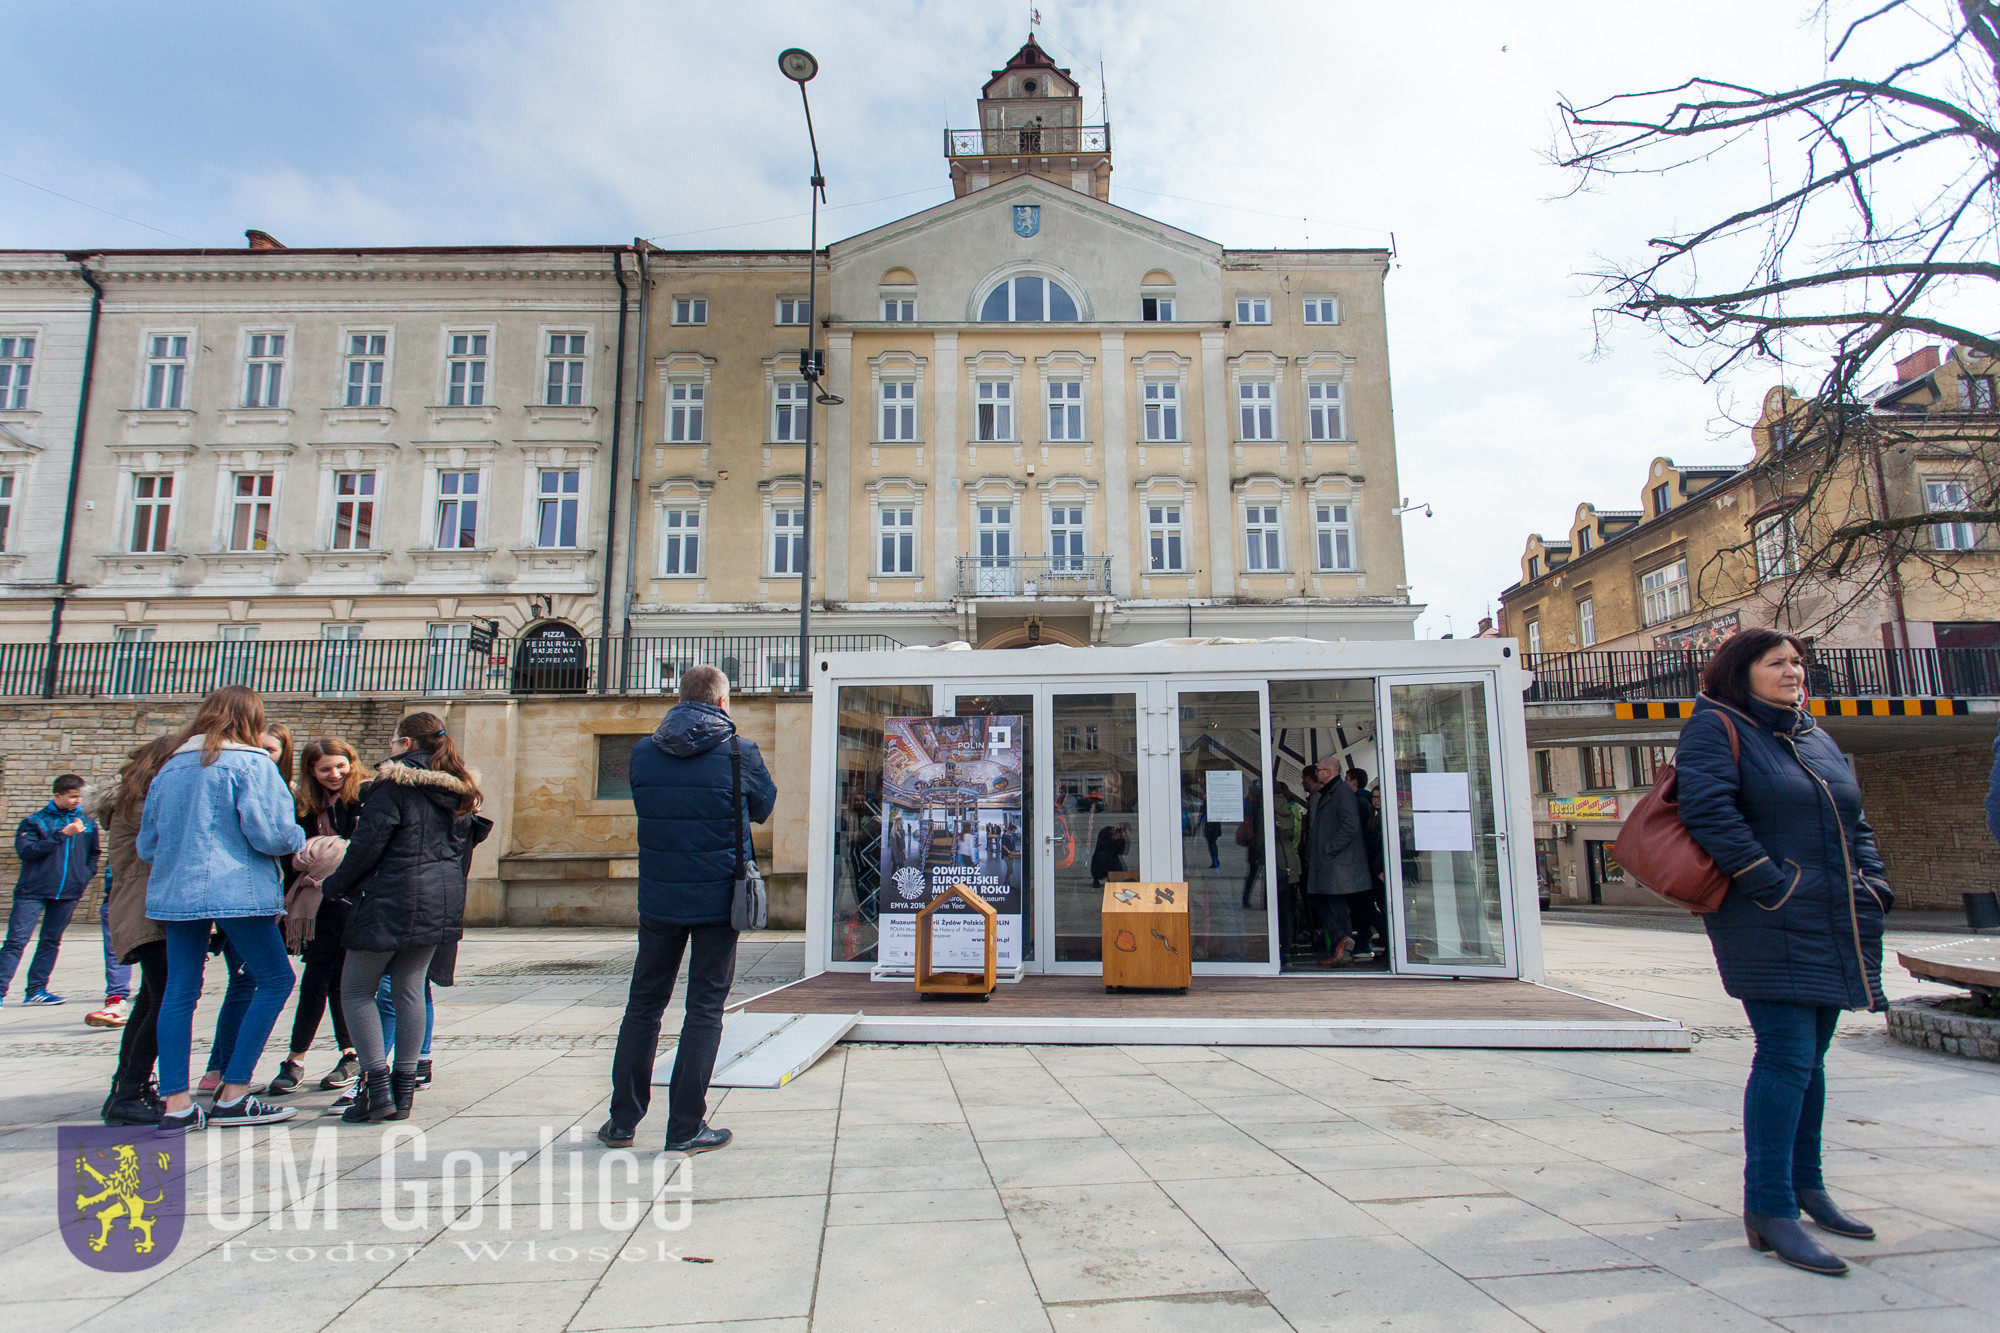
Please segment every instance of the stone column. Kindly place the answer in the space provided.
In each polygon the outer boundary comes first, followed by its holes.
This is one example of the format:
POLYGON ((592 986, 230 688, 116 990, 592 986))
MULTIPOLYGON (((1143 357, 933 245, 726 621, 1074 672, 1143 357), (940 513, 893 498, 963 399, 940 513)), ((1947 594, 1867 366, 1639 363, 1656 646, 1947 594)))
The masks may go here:
MULTIPOLYGON (((828 602, 843 602, 849 599, 849 567, 851 540, 851 492, 850 423, 855 406, 851 367, 852 332, 839 331, 828 334, 828 365, 824 383, 849 400, 846 405, 826 408, 826 468, 822 568, 824 572, 823 595, 828 602)), ((863 404, 864 413, 873 407, 863 404)))
POLYGON ((1134 585, 1133 567, 1143 543, 1135 541, 1131 525, 1132 508, 1130 459, 1133 437, 1127 425, 1127 395, 1131 377, 1124 357, 1125 337, 1122 332, 1101 333, 1099 396, 1104 475, 1106 552, 1112 557, 1111 586, 1115 598, 1130 598, 1134 585))
POLYGON ((933 457, 930 500, 934 593, 935 600, 949 600, 957 595, 959 489, 958 449, 965 436, 958 407, 958 391, 963 369, 957 357, 958 335, 955 331, 935 333, 931 383, 931 448, 933 457))
POLYGON ((1209 596, 1219 599, 1235 596, 1233 500, 1229 478, 1229 453, 1230 445, 1224 334, 1219 329, 1201 332, 1204 410, 1203 415, 1204 509, 1208 521, 1209 569, 1209 596))
POLYGON ((447 722, 466 765, 477 773, 485 799, 481 813, 495 824, 488 838, 476 849, 467 881, 465 925, 498 926, 507 924, 506 887, 501 877, 499 861, 512 847, 512 819, 515 800, 515 757, 518 741, 518 704, 511 700, 467 701, 451 707, 447 722))

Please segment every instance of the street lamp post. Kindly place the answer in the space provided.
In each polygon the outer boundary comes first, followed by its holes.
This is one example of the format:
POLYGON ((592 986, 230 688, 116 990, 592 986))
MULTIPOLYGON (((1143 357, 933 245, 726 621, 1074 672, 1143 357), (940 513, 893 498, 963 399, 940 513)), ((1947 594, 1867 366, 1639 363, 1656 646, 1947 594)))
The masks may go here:
POLYGON ((816 299, 817 243, 817 210, 824 197, 824 184, 805 84, 817 75, 817 59, 801 48, 788 48, 777 57, 780 71, 799 85, 813 158, 810 181, 811 217, 809 253, 808 347, 800 352, 800 377, 811 386, 813 398, 804 405, 805 414, 802 523, 800 529, 802 553, 799 563, 801 590, 797 690, 809 690, 808 667, 810 659, 810 607, 813 543, 813 504, 812 500, 814 403, 834 405, 844 400, 822 391, 819 383, 825 365, 817 344, 818 313, 816 299))

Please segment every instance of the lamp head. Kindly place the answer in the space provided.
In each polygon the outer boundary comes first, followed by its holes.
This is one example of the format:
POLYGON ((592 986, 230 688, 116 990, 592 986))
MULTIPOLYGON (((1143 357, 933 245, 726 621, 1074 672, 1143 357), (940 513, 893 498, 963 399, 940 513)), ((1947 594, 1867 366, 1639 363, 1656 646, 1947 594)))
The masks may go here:
POLYGON ((810 53, 800 48, 788 48, 779 54, 778 63, 780 70, 786 77, 803 84, 816 76, 818 69, 817 61, 810 53))

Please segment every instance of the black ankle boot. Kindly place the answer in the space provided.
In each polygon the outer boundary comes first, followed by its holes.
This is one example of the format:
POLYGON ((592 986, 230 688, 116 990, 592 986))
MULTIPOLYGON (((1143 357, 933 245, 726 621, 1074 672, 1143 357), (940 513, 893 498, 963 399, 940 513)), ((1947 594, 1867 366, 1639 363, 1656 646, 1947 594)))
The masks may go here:
POLYGON ((100 1111, 100 1117, 107 1126, 132 1126, 157 1125, 163 1108, 159 1102, 147 1095, 148 1089, 144 1083, 134 1087, 121 1080, 114 1079, 111 1089, 100 1111))
POLYGON ((1794 1267, 1824 1275, 1845 1276, 1849 1268, 1845 1262, 1819 1244, 1805 1229, 1798 1219, 1768 1216, 1745 1211, 1744 1220, 1747 1239, 1752 1248, 1762 1252, 1774 1251, 1781 1260, 1794 1267))
POLYGON ((393 1071, 392 1084, 393 1110, 386 1118, 394 1120, 403 1120, 410 1118, 417 1081, 417 1069, 413 1066, 407 1067, 399 1066, 393 1071))
POLYGON ((1812 1190, 1801 1189, 1794 1191, 1799 1207, 1823 1230, 1846 1237, 1864 1240, 1876 1239, 1876 1232, 1870 1225, 1844 1212, 1825 1189, 1812 1190))
POLYGON ((391 1117, 395 1111, 390 1070, 368 1070, 359 1077, 354 1103, 342 1115, 343 1121, 349 1123, 364 1123, 385 1120, 391 1117))

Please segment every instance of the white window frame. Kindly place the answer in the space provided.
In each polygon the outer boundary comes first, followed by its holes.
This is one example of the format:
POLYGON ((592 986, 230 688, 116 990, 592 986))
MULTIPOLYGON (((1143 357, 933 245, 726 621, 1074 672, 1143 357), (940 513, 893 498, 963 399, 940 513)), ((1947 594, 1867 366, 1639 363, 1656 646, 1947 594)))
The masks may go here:
POLYGON ((1643 614, 1647 626, 1663 623, 1689 613, 1692 607, 1687 558, 1682 558, 1643 572, 1640 577, 1643 614))
POLYGON ((1022 554, 1019 540, 1021 503, 1019 495, 1007 494, 996 498, 974 496, 972 506, 974 552, 982 567, 999 568, 1012 567, 1022 554))
POLYGON ((1594 646, 1597 641, 1594 616, 1594 597, 1587 597, 1577 600, 1576 610, 1579 632, 1579 647, 1588 648, 1594 646))
POLYGON ((1989 413, 1994 411, 1996 406, 1996 385, 1995 378, 1991 373, 1983 375, 1965 374, 1961 380, 1961 411, 1989 413))
POLYGON ((1657 484, 1650 489, 1649 497, 1654 505, 1655 516, 1669 512, 1672 507, 1672 485, 1670 481, 1664 481, 1657 484))
POLYGON ((1312 498, 1314 524, 1313 555, 1315 573, 1325 574, 1349 574, 1359 571, 1357 526, 1355 520, 1356 497, 1344 495, 1331 495, 1312 498), (1338 564, 1344 539, 1348 564, 1338 564))
POLYGON ((1789 513, 1779 513, 1756 520, 1752 526, 1753 550, 1757 580, 1763 582, 1788 576, 1795 572, 1795 537, 1789 513))
POLYGON ((1073 573, 1081 572, 1085 567, 1084 558, 1092 554, 1090 547, 1091 508, 1086 496, 1068 495, 1064 496, 1044 496, 1044 514, 1045 548, 1053 568, 1073 573))
POLYGON ((488 469, 474 465, 453 465, 446 463, 436 467, 431 478, 432 504, 428 522, 431 528, 430 548, 434 550, 484 550, 483 537, 491 517, 490 475, 488 469), (442 544, 445 506, 453 505, 455 516, 461 517, 466 495, 461 489, 447 494, 444 485, 445 476, 461 478, 468 475, 473 476, 477 489, 470 500, 474 507, 473 544, 466 547, 455 539, 463 529, 458 523, 453 526, 455 541, 449 545, 442 544))
POLYGON ((121 554, 161 554, 175 550, 180 506, 185 497, 179 493, 181 472, 177 470, 137 470, 126 472, 124 529, 121 554), (145 546, 137 546, 139 511, 143 506, 148 512, 149 543, 145 546), (167 511, 165 529, 162 534, 157 511, 163 503, 167 511), (154 482, 152 496, 141 496, 141 482, 154 482), (164 480, 169 494, 159 495, 159 484, 164 480))
POLYGON ((881 318, 884 322, 914 322, 918 318, 916 289, 909 287, 883 287, 879 294, 881 318))
POLYGON ((1275 376, 1249 375, 1239 379, 1237 384, 1238 416, 1238 440, 1247 443, 1267 443, 1279 440, 1277 380, 1275 376))
POLYGON ((707 442, 708 410, 706 400, 707 382, 705 378, 674 376, 667 380, 666 442, 674 444, 698 444, 707 442))
POLYGON ((708 301, 706 297, 678 295, 671 298, 672 306, 672 324, 679 326, 702 326, 708 323, 708 301))
POLYGON ((769 420, 770 442, 776 444, 802 444, 805 440, 809 415, 812 409, 811 383, 801 379, 775 376, 771 379, 769 420))
POLYGON ((764 566, 767 578, 786 579, 802 577, 803 571, 804 538, 803 534, 804 500, 802 495, 798 497, 768 496, 765 507, 764 566), (785 555, 780 556, 780 542, 785 555))
POLYGON ((922 546, 919 527, 920 510, 914 498, 884 502, 879 500, 874 506, 875 557, 874 575, 881 578, 918 578, 922 576, 922 546))
POLYGON ((1067 278, 1040 271, 1011 273, 982 289, 972 311, 974 322, 1012 323, 1017 322, 1056 323, 1083 322, 1090 318, 1086 303, 1077 284, 1067 278), (1023 278, 1037 278, 1043 282, 1043 319, 1034 321, 1026 321, 1016 318, 1017 281, 1023 278), (1061 288, 1074 306, 1076 313, 1072 319, 1055 319, 1051 313, 1047 286, 1051 284, 1061 288), (985 309, 996 291, 1002 289, 1006 291, 1005 319, 989 320, 984 318, 985 309))
POLYGON ((238 406, 247 409, 282 409, 288 404, 290 387, 289 356, 293 341, 292 329, 285 327, 250 327, 240 331, 242 374, 238 406))
POLYGON ((1271 321, 1271 299, 1267 296, 1239 296, 1236 300, 1236 323, 1240 325, 1269 325, 1271 321))
POLYGON ((1303 320, 1305 324, 1324 326, 1340 324, 1340 302, 1337 296, 1321 294, 1305 296, 1303 304, 1303 320))
POLYGON ((1046 411, 1044 439, 1052 443, 1077 443, 1089 440, 1085 395, 1085 377, 1080 374, 1062 374, 1052 377, 1045 374, 1043 381, 1046 411))
POLYGON ((1140 502, 1143 531, 1140 568, 1145 576, 1186 576, 1190 571, 1189 561, 1191 536, 1189 520, 1194 498, 1188 490, 1163 488, 1153 493, 1142 492, 1140 502), (1178 558, 1169 563, 1169 556, 1178 558))
POLYGON ((496 380, 494 368, 497 337, 492 327, 452 327, 444 330, 440 406, 464 408, 488 408, 494 406, 493 396, 496 380), (461 365, 465 367, 462 377, 457 370, 461 365))
POLYGON ((530 544, 537 550, 586 550, 589 488, 589 470, 583 466, 566 462, 535 466, 530 473, 534 480, 531 539, 530 544), (545 530, 552 505, 556 527, 553 541, 544 541, 545 530), (566 520, 570 527, 569 539, 564 541, 562 529, 566 520), (556 489, 550 489, 552 478, 556 489))
POLYGON ((1170 289, 1153 291, 1142 289, 1140 318, 1142 322, 1175 322, 1176 293, 1170 289))
POLYGON ((152 329, 144 332, 140 340, 141 372, 138 382, 138 407, 143 410, 188 411, 189 392, 191 388, 197 339, 193 329, 152 329), (155 386, 156 369, 159 373, 159 391, 156 401, 155 386))
POLYGON ((544 326, 539 332, 539 345, 542 350, 539 407, 582 407, 591 405, 591 372, 594 331, 587 328, 544 326), (560 381, 551 381, 551 375, 558 362, 566 368, 560 381), (549 395, 552 388, 559 390, 560 401, 550 401, 549 395), (565 341, 559 350, 554 344, 558 337, 565 341))
POLYGON ((811 324, 811 313, 808 298, 801 296, 781 296, 775 299, 774 324, 778 326, 791 327, 805 327, 811 324))
POLYGON ((1314 443, 1344 442, 1349 439, 1347 432, 1346 380, 1324 375, 1308 376, 1306 383, 1307 439, 1314 443))
POLYGON ((1527 651, 1531 657, 1538 656, 1542 653, 1541 630, 1539 619, 1528 621, 1526 626, 1527 644, 1527 651))
POLYGON ((1245 540, 1245 573, 1259 575, 1286 573, 1287 565, 1282 516, 1284 507, 1276 498, 1265 496, 1245 497, 1237 512, 1245 540))
POLYGON ((1181 393, 1182 385, 1180 379, 1149 376, 1142 381, 1141 392, 1142 440, 1147 443, 1177 443, 1185 441, 1185 416, 1181 393))
POLYGON ((341 333, 341 378, 336 388, 336 406, 352 408, 387 407, 390 401, 390 381, 393 368, 393 330, 388 328, 344 328, 341 333), (355 350, 356 339, 362 340, 362 351, 355 350), (368 372, 370 365, 377 371, 372 380, 368 372), (357 367, 363 371, 359 380, 354 376, 357 367), (357 388, 359 401, 351 401, 357 388), (377 339, 381 344, 379 350, 373 345, 377 339))
POLYGON ((0 330, 0 411, 27 411, 33 399, 31 391, 34 381, 35 352, 43 340, 39 329, 23 330, 0 330))
POLYGON ((328 535, 328 550, 365 551, 376 549, 374 538, 380 531, 381 472, 373 468, 334 468, 331 474, 333 522, 328 535), (358 483, 365 479, 367 490, 344 496, 340 490, 342 478, 355 477, 358 483), (356 545, 353 539, 363 509, 367 510, 367 539, 356 545), (343 509, 351 507, 353 512, 348 515, 349 536, 348 545, 341 545, 343 509))
POLYGON ((977 376, 974 381, 974 440, 979 443, 1017 443, 1015 377, 977 376))
POLYGON ((279 550, 278 529, 281 475, 278 469, 261 467, 252 469, 225 469, 226 485, 221 550, 231 554, 266 553, 279 550), (256 478, 268 479, 268 491, 254 487, 247 496, 242 492, 241 482, 256 478), (261 548, 256 545, 257 512, 264 509, 264 544, 261 548), (238 544, 239 518, 247 513, 248 522, 244 537, 247 544, 238 544))
POLYGON ((667 479, 653 485, 655 553, 653 578, 671 580, 699 580, 705 578, 710 544, 705 538, 711 524, 708 503, 713 484, 689 477, 667 479), (691 533, 694 538, 695 549, 692 561, 687 558, 686 539, 691 533), (670 557, 678 557, 679 570, 669 571, 670 557), (677 513, 683 517, 680 523, 671 525, 668 515, 677 513), (691 526, 685 521, 689 515, 694 519, 691 526))
MULTIPOLYGON (((1969 486, 1962 479, 1950 477, 1931 477, 1922 480, 1926 513, 1948 513, 1970 508, 1969 486)), ((1929 529, 1933 549, 1944 551, 1961 551, 1977 549, 1978 537, 1975 525, 1963 521, 1934 524, 1929 529)))
POLYGON ((9 549, 9 540, 12 534, 12 523, 13 511, 18 501, 17 488, 20 474, 12 470, 0 471, 0 553, 7 553, 9 549))
POLYGON ((883 443, 914 443, 921 439, 921 421, 917 398, 917 380, 913 377, 881 377, 877 382, 877 394, 879 409, 877 438, 883 443))

